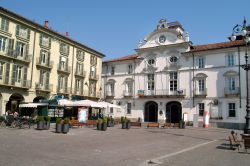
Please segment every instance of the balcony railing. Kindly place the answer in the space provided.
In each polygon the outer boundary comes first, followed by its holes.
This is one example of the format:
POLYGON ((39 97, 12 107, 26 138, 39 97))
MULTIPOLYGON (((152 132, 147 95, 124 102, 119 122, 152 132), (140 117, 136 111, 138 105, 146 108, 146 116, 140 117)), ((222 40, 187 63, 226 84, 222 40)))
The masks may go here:
POLYGON ((185 96, 186 92, 185 89, 174 90, 174 91, 167 89, 159 89, 155 90, 138 90, 137 95, 140 97, 155 96, 165 96, 172 97, 170 96, 175 97, 181 97, 185 96))
POLYGON ((124 97, 132 97, 133 96, 133 92, 129 92, 125 90, 123 92, 124 97))
POLYGON ((89 76, 89 80, 90 79, 98 80, 99 79, 99 75, 95 74, 91 74, 90 72, 89 76))
POLYGON ((57 93, 68 94, 70 93, 70 87, 61 87, 57 86, 57 93))
POLYGON ((36 90, 45 91, 52 91, 53 89, 53 84, 47 84, 43 85, 39 83, 37 83, 35 84, 35 88, 36 90))
POLYGON ((76 77, 77 76, 84 77, 86 76, 86 71, 80 70, 80 71, 76 69, 75 72, 76 77))
POLYGON ((194 95, 197 96, 206 96, 207 94, 207 89, 206 88, 202 90, 196 89, 195 88, 194 95))
POLYGON ((21 79, 17 81, 17 80, 12 79, 10 83, 11 87, 12 86, 23 88, 28 89, 30 88, 30 85, 31 81, 29 80, 21 79))
POLYGON ((230 87, 225 87, 224 89, 224 93, 226 96, 231 95, 239 95, 240 93, 240 88, 239 87, 235 87, 234 89, 230 87))
POLYGON ((10 50, 8 51, 0 52, 0 55, 5 57, 13 59, 22 61, 27 62, 31 62, 31 57, 32 57, 31 55, 26 53, 22 54, 21 54, 18 52, 14 50, 10 50))
POLYGON ((107 97, 114 97, 115 95, 114 91, 107 91, 106 94, 107 97))
POLYGON ((53 61, 46 61, 45 63, 41 61, 41 59, 40 58, 36 58, 36 65, 46 67, 48 68, 52 68, 54 63, 53 61))
POLYGON ((71 71, 71 67, 69 66, 63 66, 59 64, 57 66, 57 70, 63 72, 68 73, 68 75, 71 71))

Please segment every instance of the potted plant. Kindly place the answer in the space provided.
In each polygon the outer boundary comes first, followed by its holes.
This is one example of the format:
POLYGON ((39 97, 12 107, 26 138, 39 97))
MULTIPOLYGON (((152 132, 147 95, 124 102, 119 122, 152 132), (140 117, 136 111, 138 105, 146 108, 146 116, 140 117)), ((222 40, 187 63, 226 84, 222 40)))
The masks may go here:
POLYGON ((179 128, 180 128, 184 129, 185 127, 185 121, 184 120, 180 120, 179 123, 179 128))
POLYGON ((56 133, 61 133, 62 131, 62 118, 56 118, 56 133))
POLYGON ((69 132, 69 127, 70 119, 66 117, 65 119, 64 117, 63 124, 62 131, 65 135, 66 134, 69 132))
POLYGON ((50 124, 51 118, 50 116, 45 116, 44 118, 45 122, 44 125, 44 129, 48 130, 50 128, 50 124))
POLYGON ((107 117, 104 117, 103 120, 102 126, 102 130, 105 131, 107 130, 107 117))
POLYGON ((125 129, 126 127, 126 122, 125 124, 126 120, 126 117, 121 116, 123 117, 121 117, 122 129, 125 129))
POLYGON ((97 130, 101 130, 103 121, 102 120, 101 118, 98 118, 97 123, 97 130))
POLYGON ((107 117, 107 126, 110 127, 112 126, 111 122, 111 118, 109 117, 107 117))
POLYGON ((43 130, 44 128, 44 117, 42 116, 38 116, 36 120, 37 124, 37 130, 43 130))
POLYGON ((111 127, 114 127, 115 123, 114 118, 110 117, 110 121, 111 127))
POLYGON ((130 120, 128 119, 126 119, 126 129, 130 129, 131 123, 130 125, 130 120))

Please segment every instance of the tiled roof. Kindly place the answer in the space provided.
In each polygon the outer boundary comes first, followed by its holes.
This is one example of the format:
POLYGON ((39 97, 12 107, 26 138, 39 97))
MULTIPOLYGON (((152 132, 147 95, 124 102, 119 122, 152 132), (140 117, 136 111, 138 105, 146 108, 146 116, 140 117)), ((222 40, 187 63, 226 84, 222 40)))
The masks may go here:
POLYGON ((242 40, 237 40, 235 41, 225 42, 217 43, 202 45, 191 46, 190 50, 189 52, 185 52, 187 53, 198 52, 210 50, 219 49, 234 47, 240 46, 244 45, 244 41, 242 40))
POLYGON ((105 63, 112 62, 116 62, 130 60, 137 59, 139 55, 137 54, 133 54, 131 55, 125 56, 118 58, 113 59, 106 61, 103 62, 105 63))
POLYGON ((38 29, 40 28, 46 31, 50 31, 49 32, 57 35, 64 39, 69 40, 71 42, 73 42, 94 52, 95 53, 99 54, 100 56, 105 57, 105 55, 104 54, 89 47, 77 41, 72 39, 67 36, 61 34, 50 28, 46 28, 43 26, 22 16, 18 14, 8 10, 0 6, 0 10, 2 10, 2 11, 11 15, 27 22, 33 25, 34 26, 39 27, 38 29))

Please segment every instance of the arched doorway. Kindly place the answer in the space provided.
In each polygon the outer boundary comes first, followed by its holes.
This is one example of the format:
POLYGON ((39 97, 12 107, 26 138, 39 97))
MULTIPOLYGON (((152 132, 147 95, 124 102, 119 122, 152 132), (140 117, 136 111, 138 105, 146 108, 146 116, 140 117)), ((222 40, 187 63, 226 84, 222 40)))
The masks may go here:
POLYGON ((147 122, 158 122, 158 105, 157 103, 153 101, 150 101, 145 104, 144 115, 144 121, 147 122))
POLYGON ((19 103, 23 101, 24 101, 24 97, 20 94, 17 93, 13 94, 12 94, 9 99, 9 100, 6 104, 6 114, 9 110, 12 114, 13 113, 17 110, 19 109, 19 103))
POLYGON ((172 102, 167 103, 166 108, 166 122, 175 123, 179 123, 179 122, 182 118, 182 108, 181 103, 180 103, 176 101, 172 101, 172 102))

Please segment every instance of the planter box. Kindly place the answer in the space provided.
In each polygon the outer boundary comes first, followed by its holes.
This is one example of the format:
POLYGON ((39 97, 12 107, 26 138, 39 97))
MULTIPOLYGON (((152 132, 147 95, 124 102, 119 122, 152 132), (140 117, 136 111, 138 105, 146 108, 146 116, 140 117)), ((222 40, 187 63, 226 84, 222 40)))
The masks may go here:
POLYGON ((102 128, 102 123, 97 123, 96 127, 97 125, 97 130, 101 130, 102 128))
POLYGON ((50 121, 45 121, 44 125, 44 129, 47 130, 51 129, 50 128, 50 121))
POLYGON ((102 123, 102 128, 101 126, 102 131, 106 131, 107 129, 107 123, 102 123))
POLYGON ((44 121, 41 121, 37 122, 37 130, 43 130, 45 125, 44 126, 45 122, 44 121))
POLYGON ((56 128, 54 129, 56 129, 56 133, 62 133, 62 124, 56 124, 56 128))
POLYGON ((63 124, 62 127, 62 133, 67 134, 69 131, 69 124, 63 124))

